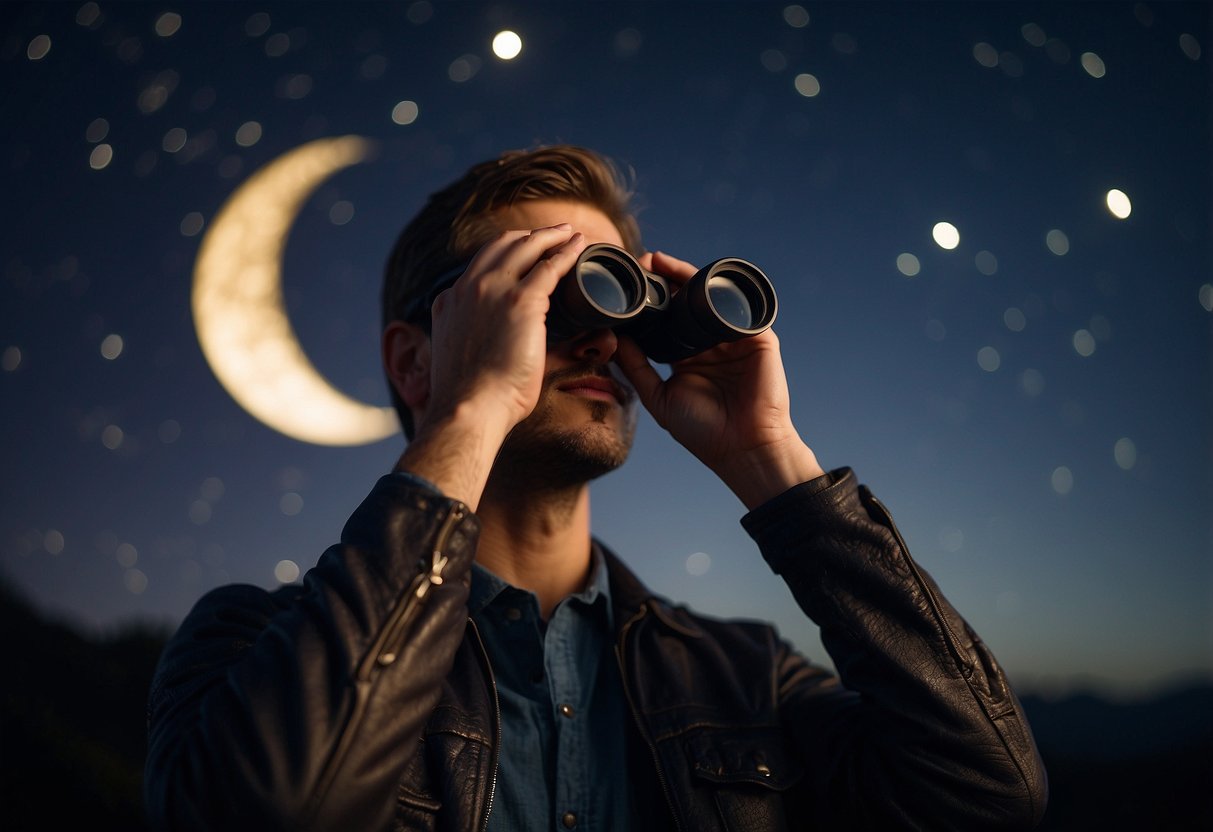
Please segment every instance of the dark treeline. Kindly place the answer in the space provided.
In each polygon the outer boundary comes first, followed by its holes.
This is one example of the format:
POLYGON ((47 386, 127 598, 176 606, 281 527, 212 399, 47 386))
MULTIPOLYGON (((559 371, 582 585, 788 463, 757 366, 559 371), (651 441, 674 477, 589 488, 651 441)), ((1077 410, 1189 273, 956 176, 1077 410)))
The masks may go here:
MULTIPOLYGON (((106 638, 90 639, 69 626, 46 619, 0 580, 0 630, 9 636, 9 654, 0 725, 0 826, 11 832, 60 828, 146 830, 141 803, 142 766, 146 750, 145 699, 155 664, 169 632, 145 626, 129 626, 106 638)), ((1171 832, 1213 829, 1213 685, 1199 684, 1142 702, 1118 704, 1085 694, 1053 700, 1035 696, 1022 697, 1050 775, 1051 803, 1042 830, 1058 832, 1167 830, 1171 832)))

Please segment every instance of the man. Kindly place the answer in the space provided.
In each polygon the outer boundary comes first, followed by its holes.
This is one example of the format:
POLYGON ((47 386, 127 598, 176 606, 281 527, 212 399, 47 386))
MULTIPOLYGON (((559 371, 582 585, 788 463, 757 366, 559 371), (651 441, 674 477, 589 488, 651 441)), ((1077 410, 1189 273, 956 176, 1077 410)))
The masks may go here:
POLYGON ((409 443, 394 472, 382 478, 302 585, 269 593, 247 586, 224 587, 202 598, 164 654, 151 695, 147 799, 154 826, 169 829, 958 829, 1031 828, 1044 811, 1045 777, 1022 712, 992 656, 907 552, 887 512, 846 468, 826 474, 792 424, 778 341, 770 330, 677 363, 664 381, 632 340, 604 328, 550 343, 546 326, 550 295, 587 244, 606 241, 634 252, 645 267, 679 284, 696 270, 673 256, 643 253, 615 168, 589 150, 554 146, 482 163, 432 199, 397 241, 385 277, 383 361, 409 443), (841 679, 799 657, 766 626, 705 620, 654 595, 590 535, 588 482, 622 464, 631 445, 637 400, 750 509, 742 522, 821 631, 841 679))

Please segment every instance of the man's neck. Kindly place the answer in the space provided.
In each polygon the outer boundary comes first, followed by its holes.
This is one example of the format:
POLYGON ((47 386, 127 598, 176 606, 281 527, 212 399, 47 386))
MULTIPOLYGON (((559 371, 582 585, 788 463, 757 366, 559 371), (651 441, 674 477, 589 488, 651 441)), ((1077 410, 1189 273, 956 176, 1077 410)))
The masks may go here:
POLYGON ((481 528, 476 561, 512 585, 532 592, 537 596, 542 617, 547 620, 560 600, 583 589, 588 579, 591 559, 589 486, 585 484, 556 491, 533 492, 490 480, 477 510, 481 528))

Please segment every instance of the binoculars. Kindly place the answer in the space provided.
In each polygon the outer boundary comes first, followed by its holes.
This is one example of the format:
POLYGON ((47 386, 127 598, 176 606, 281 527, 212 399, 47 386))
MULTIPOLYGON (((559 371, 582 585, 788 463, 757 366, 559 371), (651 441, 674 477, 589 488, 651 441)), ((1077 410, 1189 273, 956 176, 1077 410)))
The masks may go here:
POLYGON ((777 299, 771 280, 753 264, 737 258, 720 258, 701 269, 681 287, 643 268, 626 250, 604 242, 587 246, 553 293, 547 321, 549 339, 560 340, 593 329, 612 328, 633 338, 651 360, 663 363, 677 362, 720 344, 759 334, 771 326, 777 313, 777 299))

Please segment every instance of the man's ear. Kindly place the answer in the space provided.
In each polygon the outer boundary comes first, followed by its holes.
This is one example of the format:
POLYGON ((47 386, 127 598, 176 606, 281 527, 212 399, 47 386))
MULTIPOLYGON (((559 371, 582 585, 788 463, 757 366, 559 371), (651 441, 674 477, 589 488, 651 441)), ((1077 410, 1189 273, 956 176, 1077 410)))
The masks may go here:
POLYGON ((392 386, 405 405, 415 412, 424 409, 430 396, 430 338, 418 325, 393 320, 384 330, 381 342, 382 358, 386 374, 392 386))

